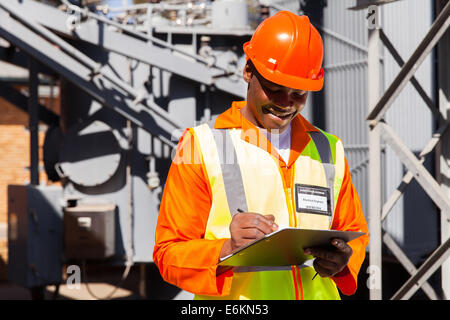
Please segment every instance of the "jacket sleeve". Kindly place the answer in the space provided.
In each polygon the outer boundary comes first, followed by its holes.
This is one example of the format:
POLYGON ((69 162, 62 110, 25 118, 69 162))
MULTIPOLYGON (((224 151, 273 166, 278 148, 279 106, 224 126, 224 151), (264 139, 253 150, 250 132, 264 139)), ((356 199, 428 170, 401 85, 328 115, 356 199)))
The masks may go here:
POLYGON ((194 141, 194 134, 188 129, 184 133, 177 147, 177 151, 168 174, 160 207, 155 236, 155 245, 153 255, 154 262, 158 267, 164 280, 182 289, 196 294, 209 295, 227 295, 231 287, 232 271, 227 272, 217 275, 217 264, 222 246, 226 239, 208 240, 204 239, 205 230, 211 206, 211 193, 201 155, 194 141))
POLYGON ((368 229, 366 221, 364 217, 359 197, 352 182, 347 160, 345 158, 345 172, 337 204, 334 218, 331 229, 339 230, 358 231, 364 232, 366 234, 348 243, 352 249, 353 253, 346 267, 332 278, 342 293, 346 295, 350 295, 354 294, 357 288, 357 280, 358 274, 365 257, 365 249, 369 241, 368 229))

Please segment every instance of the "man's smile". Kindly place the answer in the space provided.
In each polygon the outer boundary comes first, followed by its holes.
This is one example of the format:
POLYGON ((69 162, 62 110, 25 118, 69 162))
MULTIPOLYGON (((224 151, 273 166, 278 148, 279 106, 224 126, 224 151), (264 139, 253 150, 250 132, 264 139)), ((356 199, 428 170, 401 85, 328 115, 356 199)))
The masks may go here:
POLYGON ((280 110, 279 108, 272 105, 266 105, 268 106, 263 106, 262 109, 261 109, 264 114, 270 114, 282 120, 284 120, 288 119, 293 116, 296 112, 296 110, 289 109, 285 110, 280 110))

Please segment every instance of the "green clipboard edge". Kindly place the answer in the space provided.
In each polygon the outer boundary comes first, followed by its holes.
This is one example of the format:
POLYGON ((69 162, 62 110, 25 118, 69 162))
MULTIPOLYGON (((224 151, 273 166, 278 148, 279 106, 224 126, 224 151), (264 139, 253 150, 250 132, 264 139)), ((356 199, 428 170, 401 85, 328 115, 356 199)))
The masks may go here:
POLYGON ((353 240, 365 234, 364 232, 329 230, 317 230, 293 228, 283 228, 252 242, 246 246, 221 259, 218 265, 224 267, 247 266, 281 266, 300 265, 314 257, 304 254, 304 248, 311 247, 331 247, 331 239, 336 238, 342 239, 346 242, 353 240))

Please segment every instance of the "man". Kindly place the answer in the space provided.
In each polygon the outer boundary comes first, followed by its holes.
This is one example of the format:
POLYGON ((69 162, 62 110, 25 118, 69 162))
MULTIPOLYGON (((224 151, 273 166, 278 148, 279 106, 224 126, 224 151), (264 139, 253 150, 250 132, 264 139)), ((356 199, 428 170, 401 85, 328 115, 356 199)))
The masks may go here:
POLYGON ((181 138, 166 183, 157 224, 154 260, 166 281, 195 294, 197 299, 341 299, 338 290, 347 295, 355 293, 357 285, 357 276, 365 255, 365 248, 368 242, 367 227, 358 196, 352 182, 342 143, 338 138, 311 125, 299 114, 305 105, 309 91, 317 91, 322 88, 324 72, 321 67, 323 54, 322 38, 306 17, 282 11, 262 22, 248 43, 243 46, 248 59, 244 71, 244 79, 248 84, 247 101, 236 102, 213 122, 188 129, 181 138), (268 268, 235 268, 224 272, 216 267, 219 260, 252 241, 277 230, 281 225, 309 229, 328 229, 361 231, 367 234, 346 244, 342 239, 332 239, 333 249, 306 248, 305 252, 315 257, 313 266, 305 267, 295 266, 268 268), (313 210, 304 204, 310 191, 323 195, 317 199, 322 204, 313 210))

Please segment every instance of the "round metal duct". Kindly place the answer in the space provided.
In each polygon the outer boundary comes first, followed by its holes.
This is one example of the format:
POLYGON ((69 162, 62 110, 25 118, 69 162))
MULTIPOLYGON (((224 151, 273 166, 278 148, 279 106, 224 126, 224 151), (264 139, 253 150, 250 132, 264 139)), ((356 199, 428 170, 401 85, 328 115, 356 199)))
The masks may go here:
POLYGON ((71 126, 64 138, 60 152, 60 163, 55 166, 59 175, 66 177, 74 183, 82 186, 91 187, 100 185, 108 181, 115 173, 118 169, 121 157, 121 150, 118 142, 112 131, 112 128, 103 122, 97 120, 92 122, 79 124, 71 126))

